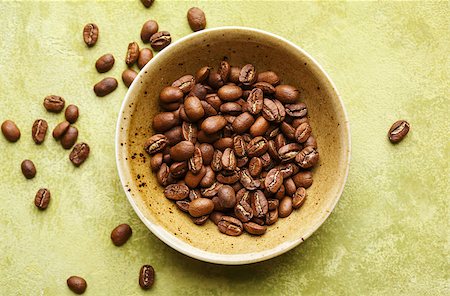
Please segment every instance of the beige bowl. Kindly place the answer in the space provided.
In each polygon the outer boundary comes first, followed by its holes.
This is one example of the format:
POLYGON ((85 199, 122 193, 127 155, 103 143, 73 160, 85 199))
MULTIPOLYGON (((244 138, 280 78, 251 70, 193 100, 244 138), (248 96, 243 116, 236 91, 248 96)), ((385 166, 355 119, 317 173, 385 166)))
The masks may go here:
POLYGON ((327 219, 340 197, 348 174, 350 154, 350 140, 349 125, 345 109, 337 91, 331 80, 318 63, 303 50, 294 44, 276 35, 259 30, 240 27, 221 27, 191 34, 177 41, 156 55, 141 71, 131 86, 126 96, 119 114, 116 133, 116 157, 119 175, 127 197, 139 217, 156 236, 173 248, 191 257, 204 261, 222 264, 243 264, 261 261, 277 256, 297 246, 312 234, 327 219), (153 116, 159 111, 158 96, 160 90, 184 74, 194 74, 196 70, 205 65, 216 67, 225 56, 229 58, 231 65, 255 64, 257 71, 272 70, 278 73, 282 82, 296 86, 301 90, 301 100, 307 104, 310 122, 318 143, 320 154, 320 163, 314 170, 314 183, 308 190, 308 197, 303 207, 270 227, 264 236, 257 237, 246 234, 236 237, 222 235, 211 221, 200 227, 193 224, 188 215, 178 210, 174 203, 166 199, 163 194, 163 188, 157 184, 156 179, 149 167, 149 158, 143 150, 143 143, 154 132, 150 129, 153 116))

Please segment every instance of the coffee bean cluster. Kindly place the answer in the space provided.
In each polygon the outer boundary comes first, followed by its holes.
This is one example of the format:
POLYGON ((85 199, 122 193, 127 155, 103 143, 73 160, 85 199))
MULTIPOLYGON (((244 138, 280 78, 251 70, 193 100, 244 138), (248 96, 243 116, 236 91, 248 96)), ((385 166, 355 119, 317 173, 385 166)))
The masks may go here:
POLYGON ((319 162, 318 147, 307 117, 307 105, 299 101, 299 90, 294 86, 281 84, 278 75, 273 71, 258 72, 252 64, 236 67, 231 66, 227 60, 223 60, 216 70, 206 66, 199 69, 195 75, 184 75, 162 90, 159 95, 159 103, 164 111, 154 116, 152 128, 156 133, 145 142, 144 149, 151 157, 151 169, 156 172, 157 181, 164 187, 165 197, 176 202, 179 209, 189 214, 195 224, 201 225, 210 219, 217 224, 220 232, 237 237, 245 231, 253 235, 263 235, 268 225, 274 224, 277 220, 288 216, 302 205, 307 195, 306 190, 313 182, 311 169, 319 162))

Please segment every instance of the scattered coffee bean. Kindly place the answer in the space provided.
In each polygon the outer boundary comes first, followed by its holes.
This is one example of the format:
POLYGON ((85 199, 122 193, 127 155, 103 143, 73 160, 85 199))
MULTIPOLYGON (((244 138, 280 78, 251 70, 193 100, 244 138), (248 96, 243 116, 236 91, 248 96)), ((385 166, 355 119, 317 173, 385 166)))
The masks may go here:
POLYGON ((122 75, 122 79, 126 87, 130 87, 131 84, 137 76, 137 72, 131 69, 127 69, 123 71, 122 75))
POLYGON ((410 125, 407 121, 403 120, 399 120, 392 125, 388 133, 388 137, 392 144, 393 143, 397 143, 401 141, 408 133, 410 129, 410 125))
POLYGON ((288 85, 279 85, 275 87, 275 98, 281 102, 285 104, 292 104, 298 102, 299 92, 294 86, 288 85))
POLYGON ((98 72, 100 73, 104 73, 110 71, 113 66, 115 62, 114 56, 113 55, 108 53, 109 54, 105 54, 96 60, 95 66, 98 72))
POLYGON ((76 127, 70 126, 69 126, 67 130, 64 134, 61 139, 61 144, 64 149, 69 149, 76 143, 78 136, 78 130, 76 127))
POLYGON ((79 114, 79 110, 77 106, 72 104, 68 106, 65 111, 65 117, 68 122, 72 124, 76 122, 78 118, 79 114))
POLYGON ((62 97, 54 95, 51 95, 46 97, 45 96, 43 104, 47 111, 55 113, 57 113, 61 112, 64 108, 65 104, 65 100, 62 97))
POLYGON ((225 234, 232 236, 237 236, 242 234, 243 232, 243 227, 242 223, 238 219, 228 216, 222 216, 219 221, 218 223, 218 227, 219 231, 225 234))
POLYGON ((46 134, 48 127, 48 125, 46 121, 42 119, 39 119, 35 121, 32 127, 32 137, 33 141, 37 144, 42 144, 45 139, 46 134))
POLYGON ((194 32, 199 31, 205 29, 206 25, 206 18, 204 13, 201 9, 196 7, 193 7, 189 9, 187 13, 187 17, 189 25, 194 32))
POLYGON ((214 209, 214 204, 211 199, 205 198, 198 198, 191 201, 191 202, 189 206, 189 214, 194 217, 198 217, 210 214, 214 209))
POLYGON ((95 84, 93 89, 95 93, 98 97, 102 97, 107 95, 114 91, 117 87, 118 83, 116 79, 111 77, 108 77, 101 80, 101 81, 96 84, 95 84))
POLYGON ((271 71, 264 71, 266 72, 262 72, 258 73, 257 77, 257 81, 260 82, 266 82, 274 86, 278 85, 279 81, 279 77, 278 76, 275 72, 271 71))
MULTIPOLYGON (((155 273, 154 268, 150 265, 143 265, 140 270, 139 275, 139 284, 141 287, 141 288, 146 290, 150 288, 151 288, 154 283, 155 277, 155 273)), ((141 0, 143 1, 145 0, 141 0)))
POLYGON ((129 43, 126 55, 125 61, 128 66, 132 66, 138 59, 139 55, 139 46, 136 42, 133 42, 129 43))
POLYGON ((163 49, 168 46, 171 42, 171 36, 169 32, 165 31, 161 31, 154 34, 150 37, 150 44, 153 49, 157 51, 159 51, 163 49))
POLYGON ((141 0, 141 3, 147 8, 148 8, 153 4, 154 0, 141 0))
POLYGON ((66 132, 70 126, 70 124, 68 121, 64 121, 64 122, 59 123, 54 129, 52 134, 55 139, 55 140, 59 140, 66 132))
POLYGON ((288 196, 286 196, 280 201, 279 210, 279 214, 278 212, 279 217, 284 218, 290 215, 291 214, 293 209, 292 198, 288 196))
POLYGON ((83 278, 76 276, 72 276, 67 279, 67 284, 70 290, 75 293, 78 294, 83 294, 85 291, 87 287, 87 283, 86 282, 83 278))
POLYGON ((131 227, 127 224, 120 224, 116 228, 115 227, 111 233, 111 239, 114 245, 117 246, 121 246, 126 243, 131 236, 132 235, 132 231, 131 227))
POLYGON ((85 161, 88 157, 90 152, 90 147, 85 143, 77 143, 73 148, 69 156, 70 161, 72 162, 74 166, 78 167, 85 162, 85 161))
POLYGON ((99 31, 98 27, 96 24, 92 23, 87 23, 89 24, 86 24, 83 30, 83 37, 85 44, 89 47, 90 47, 94 46, 98 39, 99 31))
POLYGON ((21 170, 23 174, 27 179, 31 179, 35 177, 36 173, 36 169, 34 163, 30 160, 24 160, 21 164, 21 170))
POLYGON ((3 134, 6 139, 11 142, 15 142, 19 140, 21 135, 20 131, 16 124, 12 121, 11 120, 7 120, 2 123, 1 128, 3 134))
POLYGON ((249 233, 255 235, 261 235, 265 233, 267 229, 267 227, 265 226, 259 225, 253 222, 248 222, 243 224, 244 229, 249 233))
POLYGON ((47 208, 50 201, 51 195, 49 190, 44 188, 40 189, 39 189, 35 196, 35 198, 34 202, 36 207, 40 210, 44 210, 47 208))
POLYGON ((307 195, 306 189, 302 187, 298 188, 293 196, 292 205, 294 209, 297 209, 301 207, 302 206, 306 199, 307 195))
POLYGON ((140 50, 139 56, 137 62, 139 69, 142 69, 153 57, 153 53, 150 49, 146 48, 144 48, 140 50))
POLYGON ((184 199, 188 197, 189 193, 189 189, 188 186, 181 184, 172 184, 168 186, 167 186, 164 192, 165 197, 169 199, 179 201, 184 199))
POLYGON ((153 20, 148 20, 143 24, 140 35, 141 36, 141 40, 145 43, 149 43, 150 41, 150 37, 154 34, 158 32, 159 27, 157 22, 153 20))

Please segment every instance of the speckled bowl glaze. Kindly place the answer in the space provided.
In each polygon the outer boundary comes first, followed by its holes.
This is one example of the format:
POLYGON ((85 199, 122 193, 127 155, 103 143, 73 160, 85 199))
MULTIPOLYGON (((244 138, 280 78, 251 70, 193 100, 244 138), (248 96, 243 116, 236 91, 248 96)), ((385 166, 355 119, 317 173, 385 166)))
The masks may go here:
POLYGON ((141 71, 131 86, 124 100, 118 119, 116 134, 116 157, 119 175, 127 197, 139 217, 156 236, 173 248, 191 257, 208 262, 234 265, 251 263, 265 260, 284 253, 298 245, 311 235, 327 218, 340 198, 348 174, 350 155, 350 140, 349 125, 345 109, 334 84, 318 63, 306 52, 294 44, 276 35, 256 29, 237 27, 222 27, 193 33, 177 41, 156 55, 141 71), (188 215, 178 210, 175 204, 164 197, 162 187, 158 185, 155 176, 149 168, 149 157, 143 150, 143 142, 154 133, 151 129, 152 118, 159 111, 158 96, 160 90, 184 74, 194 74, 196 70, 205 65, 216 67, 224 57, 228 57, 231 65, 254 64, 259 71, 270 70, 277 72, 282 82, 296 86, 301 92, 301 98, 308 106, 308 116, 319 146, 320 161, 314 170, 314 183, 308 190, 308 197, 304 205, 289 216, 268 227, 266 234, 260 237, 244 234, 238 237, 227 236, 220 233, 215 224, 209 221, 203 226, 194 225, 188 215))

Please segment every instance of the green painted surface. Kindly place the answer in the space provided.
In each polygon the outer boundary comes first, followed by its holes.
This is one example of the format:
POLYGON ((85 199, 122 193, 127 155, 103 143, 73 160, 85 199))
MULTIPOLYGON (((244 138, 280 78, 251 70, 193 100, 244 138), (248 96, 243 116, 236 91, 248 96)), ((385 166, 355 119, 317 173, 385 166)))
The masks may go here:
POLYGON ((108 75, 118 78, 125 67, 123 60, 128 42, 138 41, 141 24, 149 18, 157 19, 162 30, 170 30, 174 40, 191 33, 184 15, 194 2, 157 1, 152 8, 146 9, 136 1, 76 2, 0 2, 0 120, 13 119, 23 131, 19 143, 9 144, 0 136, 0 295, 71 295, 64 281, 72 274, 83 276, 88 282, 87 295, 211 295, 232 294, 263 295, 449 295, 449 167, 450 151, 449 90, 449 3, 334 3, 294 2, 196 2, 206 13, 209 27, 240 25, 264 29, 288 38, 305 49, 319 61, 332 77, 341 93, 347 108, 352 128, 352 163, 347 186, 335 211, 323 226, 306 242, 287 254, 263 263, 238 267, 217 266, 190 259, 169 248, 149 232, 136 216, 122 191, 115 168, 113 139, 116 119, 126 88, 121 84, 113 94, 103 98, 96 98, 91 89, 95 82, 108 75), (80 138, 91 145, 92 155, 80 169, 74 168, 68 160, 68 154, 48 135, 43 145, 37 147, 31 140, 31 126, 35 118, 45 118, 52 129, 64 116, 46 113, 42 105, 43 96, 57 93, 80 107, 81 116, 76 125, 80 131, 80 138), (386 133, 392 122, 401 118, 408 119, 413 129, 401 144, 393 146, 387 140, 386 133), (109 238, 111 229, 124 221, 132 225, 134 233, 130 241, 121 248, 114 247, 109 238), (152 291, 142 292, 137 283, 138 269, 147 262, 156 268, 156 283, 152 291), (98 23, 101 33, 97 46, 86 49, 81 37, 82 26, 88 22, 98 23), (39 212, 33 205, 34 193, 43 185, 51 190, 53 198, 47 211, 39 212), (114 53, 117 62, 110 74, 98 74, 94 68, 95 59, 106 52, 114 53), (39 172, 34 180, 25 180, 20 171, 20 162, 26 158, 33 159, 39 172))

